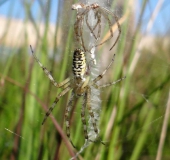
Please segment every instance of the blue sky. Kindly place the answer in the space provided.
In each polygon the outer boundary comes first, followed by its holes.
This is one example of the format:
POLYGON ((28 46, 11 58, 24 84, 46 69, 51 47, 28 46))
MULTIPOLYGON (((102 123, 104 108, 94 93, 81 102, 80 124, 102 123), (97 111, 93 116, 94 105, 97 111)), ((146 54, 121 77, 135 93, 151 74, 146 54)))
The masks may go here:
MULTIPOLYGON (((42 15, 40 13, 41 11, 40 6, 38 2, 38 0, 0 0, 0 15, 6 16, 11 15, 11 17, 18 19, 24 19, 26 14, 25 15, 25 11, 24 7, 23 2, 28 2, 33 4, 31 8, 32 16, 33 14, 34 18, 38 18, 38 15, 42 15)), ((57 10, 56 10, 58 7, 58 0, 51 0, 52 3, 51 4, 50 18, 51 22, 55 22, 56 21, 56 17, 58 16, 56 16, 57 10)), ((41 3, 45 3, 48 0, 40 0, 43 2, 41 3)))
MULTIPOLYGON (((150 32, 153 34, 166 34, 166 33, 168 29, 170 33, 170 0, 164 0, 164 2, 155 20, 152 31, 150 32)), ((150 17, 150 16, 155 8, 158 2, 158 0, 149 0, 149 1, 145 9, 143 20, 143 24, 147 24, 150 17)), ((143 31, 146 27, 146 25, 143 25, 143 31)), ((141 1, 143 0, 139 0, 141 1)))
MULTIPOLYGON (((38 0, 0 0, 0 15, 7 16, 9 17, 10 16, 14 18, 20 19, 24 19, 26 14, 22 3, 23 1, 31 3, 29 2, 32 2, 33 3, 32 8, 32 13, 35 17, 36 18, 41 18, 37 16, 39 15, 40 17, 40 9, 39 5, 38 0)), ((162 7, 158 15, 154 24, 154 26, 151 32, 151 34, 164 34, 168 31, 166 30, 170 30, 170 24, 169 20, 170 14, 170 0, 164 0, 163 6, 162 7)), ((148 21, 151 14, 155 7, 158 2, 158 0, 149 0, 149 2, 147 5, 143 19, 143 23, 142 30, 144 30, 148 21)), ((52 1, 51 6, 50 21, 53 23, 55 23, 57 15, 56 17, 56 15, 57 11, 56 11, 58 4, 58 0, 50 0, 52 1)), ((44 3, 48 0, 40 0, 44 3)), ((139 4, 143 1, 142 0, 138 0, 139 4)))

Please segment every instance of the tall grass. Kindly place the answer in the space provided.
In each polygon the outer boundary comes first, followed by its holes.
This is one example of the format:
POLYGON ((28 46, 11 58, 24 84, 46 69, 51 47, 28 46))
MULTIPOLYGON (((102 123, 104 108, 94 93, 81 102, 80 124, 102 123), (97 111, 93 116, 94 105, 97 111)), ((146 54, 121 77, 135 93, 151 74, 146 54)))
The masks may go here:
MULTIPOLYGON (((75 19, 75 13, 71 10, 71 6, 75 1, 64 2, 60 1, 56 13, 50 13, 53 2, 52 0, 47 0, 48 5, 41 1, 37 1, 39 8, 38 14, 36 16, 32 10, 33 2, 20 1, 25 12, 25 18, 17 39, 13 39, 10 28, 13 24, 13 20, 9 16, 6 27, 0 39, 0 132, 1 137, 0 144, 0 159, 16 159, 20 160, 55 159, 65 160, 75 155, 76 151, 70 144, 65 134, 64 117, 65 108, 67 104, 70 94, 68 94, 61 98, 50 117, 43 126, 41 124, 45 113, 61 90, 52 86, 47 78, 32 57, 29 47, 30 43, 33 47, 35 53, 39 59, 51 72, 58 83, 71 75, 72 52, 77 46, 74 35, 73 26, 75 19), (57 18, 53 28, 51 27, 50 18, 51 14, 57 18), (44 29, 40 24, 43 20, 44 29), (13 43, 9 43, 9 36, 13 43), (29 35, 32 31, 33 35, 29 35)), ((113 2, 112 10, 121 11, 120 21, 122 32, 120 40, 114 50, 109 52, 109 48, 112 43, 102 45, 98 50, 97 56, 101 57, 99 63, 104 69, 109 62, 109 58, 116 52, 115 60, 113 66, 109 70, 103 82, 111 82, 124 76, 128 77, 120 83, 106 89, 101 90, 102 109, 100 123, 100 135, 103 141, 106 141, 106 145, 96 142, 90 145, 78 158, 88 160, 134 160, 145 159, 149 160, 156 159, 170 159, 169 150, 170 146, 168 134, 169 130, 168 116, 165 117, 166 107, 169 105, 168 100, 170 81, 169 63, 170 65, 169 42, 164 35, 154 37, 152 43, 148 42, 151 47, 145 47, 144 43, 150 35, 149 29, 152 29, 154 22, 153 15, 156 16, 161 13, 161 4, 158 0, 158 6, 151 10, 150 14, 147 20, 144 19, 144 14, 149 1, 145 0, 141 1, 141 6, 139 10, 134 10, 133 8, 136 1, 125 1, 121 4, 116 1, 113 2), (143 24, 152 26, 142 34, 141 28, 143 24), (138 19, 136 23, 134 14, 138 14, 138 19), (160 138, 161 134, 168 135, 164 138, 160 138)), ((82 101, 77 101, 71 114, 71 138, 78 149, 84 144, 84 138, 82 125, 80 116, 82 101)), ((10 6, 14 5, 15 1, 12 1, 10 6)), ((162 25, 166 25, 162 18, 162 25)), ((14 33, 17 28, 17 24, 13 31, 14 33)), ((104 33, 103 37, 108 34, 104 33)))

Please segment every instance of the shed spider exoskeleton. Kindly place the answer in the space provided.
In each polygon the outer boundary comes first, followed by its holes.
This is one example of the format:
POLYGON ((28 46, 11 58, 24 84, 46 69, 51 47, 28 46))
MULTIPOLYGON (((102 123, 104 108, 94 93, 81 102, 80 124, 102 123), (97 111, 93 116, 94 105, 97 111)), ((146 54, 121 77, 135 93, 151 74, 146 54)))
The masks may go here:
POLYGON ((122 78, 114 82, 103 85, 98 85, 97 82, 101 79, 102 79, 105 74, 110 67, 114 60, 114 57, 112 60, 105 70, 104 70, 102 74, 99 75, 95 78, 91 80, 89 75, 87 73, 88 68, 86 60, 85 53, 80 49, 76 49, 73 54, 73 64, 72 66, 73 76, 74 77, 65 79, 63 82, 59 83, 56 82, 48 70, 42 64, 38 59, 34 53, 32 48, 30 44, 30 46, 32 54, 36 61, 43 70, 46 75, 50 80, 55 87, 64 89, 58 95, 55 99, 52 105, 46 114, 42 123, 43 124, 52 111, 59 100, 59 99, 71 90, 72 90, 71 96, 65 111, 65 112, 66 134, 70 141, 73 146, 74 146, 71 140, 70 135, 70 128, 69 115, 72 108, 74 102, 76 98, 82 97, 84 98, 84 102, 81 111, 81 118, 83 125, 85 139, 91 141, 88 136, 86 121, 85 114, 85 110, 87 107, 90 116, 92 120, 94 132, 98 135, 98 129, 96 125, 96 120, 95 120, 93 111, 91 107, 91 86, 92 86, 97 89, 104 88, 115 84, 120 81, 124 79, 125 78, 122 78))
POLYGON ((101 6, 97 3, 95 3, 88 5, 81 3, 75 3, 77 4, 73 4, 72 7, 73 10, 77 10, 76 23, 75 21, 74 28, 75 32, 77 41, 80 43, 84 50, 84 51, 88 51, 85 46, 83 37, 83 33, 84 17, 85 19, 86 24, 94 38, 96 39, 96 43, 99 39, 101 34, 101 17, 103 16, 106 20, 108 22, 110 33, 110 37, 102 42, 98 44, 94 44, 96 45, 91 48, 101 45, 106 42, 110 40, 113 37, 112 24, 109 18, 109 15, 113 16, 117 25, 118 29, 119 32, 117 37, 114 43, 111 47, 110 50, 115 46, 119 38, 121 33, 121 29, 120 25, 118 21, 118 17, 112 12, 106 8, 101 6), (94 12, 94 15, 97 20, 96 19, 96 23, 92 28, 92 25, 91 27, 88 21, 88 15, 91 10, 94 12), (95 30, 97 27, 98 25, 98 29, 97 36, 95 34, 95 30))

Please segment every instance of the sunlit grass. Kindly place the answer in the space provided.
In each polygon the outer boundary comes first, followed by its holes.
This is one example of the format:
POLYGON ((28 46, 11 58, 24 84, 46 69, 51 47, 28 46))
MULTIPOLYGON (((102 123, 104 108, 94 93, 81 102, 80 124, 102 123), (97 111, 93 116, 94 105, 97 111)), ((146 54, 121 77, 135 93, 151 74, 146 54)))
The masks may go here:
MULTIPOLYGON (((25 33, 23 42, 15 47, 7 47, 4 42, 7 35, 3 37, 0 50, 0 129, 1 140, 0 143, 0 159, 17 159, 21 160, 40 159, 68 159, 73 156, 76 151, 70 144, 65 135, 64 114, 67 103, 69 98, 69 94, 62 97, 53 112, 53 117, 47 119, 46 123, 42 126, 41 124, 47 108, 52 104, 56 96, 61 90, 56 88, 51 85, 48 79, 32 57, 29 46, 32 45, 35 53, 42 63, 47 67, 58 82, 60 82, 70 75, 72 59, 72 53, 76 46, 74 37, 73 26, 75 17, 74 12, 70 10, 70 3, 67 2, 58 7, 65 7, 60 12, 58 22, 56 22, 55 31, 51 32, 49 19, 50 7, 48 8, 44 23, 45 29, 40 32, 38 22, 32 18, 30 9, 32 5, 24 4, 26 12, 26 18, 21 33, 25 33), (35 34, 32 42, 27 31, 27 24, 32 25, 35 34), (58 42, 57 35, 62 35, 58 42), (49 41, 49 35, 51 36, 51 41, 49 41), (64 13, 67 9, 68 13, 64 13), (69 15, 69 19, 65 19, 69 15), (55 35, 50 34, 55 32, 55 35)), ((128 26, 132 27, 131 21, 131 14, 128 12, 130 5, 128 0, 122 8, 122 16, 124 19, 121 24, 122 32, 121 37, 114 51, 106 53, 109 45, 103 45, 98 51, 100 56, 107 54, 109 58, 116 54, 114 63, 105 78, 106 82, 116 80, 126 75, 126 79, 114 86, 101 90, 101 94, 102 106, 100 124, 100 136, 107 145, 103 145, 99 142, 92 144, 80 155, 80 159, 113 160, 124 160, 155 159, 156 157, 163 122, 168 99, 168 95, 170 83, 170 74, 169 70, 170 58, 168 45, 164 46, 164 37, 158 38, 151 44, 151 48, 139 48, 140 40, 146 36, 139 32, 143 21, 133 30, 128 26), (140 51, 140 56, 136 59, 137 51, 140 51)), ((78 148, 82 146, 84 142, 84 138, 82 125, 80 117, 81 101, 78 101, 71 115, 71 137, 78 148)), ((162 159, 170 159, 169 154, 169 138, 167 135, 162 154, 162 159)), ((143 11, 149 1, 143 1, 143 11)), ((5 32, 8 33, 10 25, 8 25, 5 32)), ((100 61, 103 67, 108 65, 100 61)), ((169 130, 166 131, 168 136, 169 130)), ((140 15, 142 19, 142 11, 140 15)))

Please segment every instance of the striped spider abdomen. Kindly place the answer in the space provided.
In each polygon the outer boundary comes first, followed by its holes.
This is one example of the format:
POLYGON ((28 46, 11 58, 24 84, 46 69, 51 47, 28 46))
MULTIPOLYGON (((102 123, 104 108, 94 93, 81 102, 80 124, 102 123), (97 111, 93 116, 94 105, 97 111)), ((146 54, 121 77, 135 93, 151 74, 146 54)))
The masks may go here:
POLYGON ((83 78, 83 77, 85 74, 87 70, 87 64, 85 54, 83 51, 84 50, 78 49, 76 49, 73 54, 73 61, 72 70, 75 77, 76 78, 83 78))
MULTIPOLYGON (((97 115, 100 107, 96 113, 96 108, 98 104, 96 102, 98 102, 94 98, 94 94, 93 90, 95 89, 96 91, 102 88, 108 87, 114 85, 119 82, 123 80, 125 77, 113 82, 101 85, 100 86, 97 82, 102 79, 114 61, 114 55, 111 61, 104 71, 100 74, 95 76, 95 78, 90 77, 90 74, 88 74, 89 69, 88 66, 85 53, 83 50, 79 49, 75 49, 74 53, 73 54, 73 64, 72 66, 73 76, 67 78, 61 82, 59 83, 54 79, 50 72, 39 60, 34 53, 33 49, 32 48, 30 44, 31 51, 34 58, 47 77, 48 77, 52 84, 57 88, 61 88, 62 90, 55 98, 55 99, 51 106, 46 113, 42 122, 43 125, 47 118, 49 116, 60 99, 62 97, 70 91, 72 92, 69 100, 65 110, 65 115, 66 133, 68 138, 73 146, 74 146, 70 136, 70 113, 76 100, 76 99, 81 97, 83 98, 83 102, 81 108, 81 120, 82 120, 85 139, 86 145, 90 142, 95 142, 99 136, 98 117, 95 115, 97 115), (86 115, 86 109, 90 117, 88 123, 89 123, 87 126, 86 118, 85 113, 86 115), (95 102, 96 103, 92 102, 93 98, 95 102)), ((101 143, 103 143, 102 140, 101 143)))

